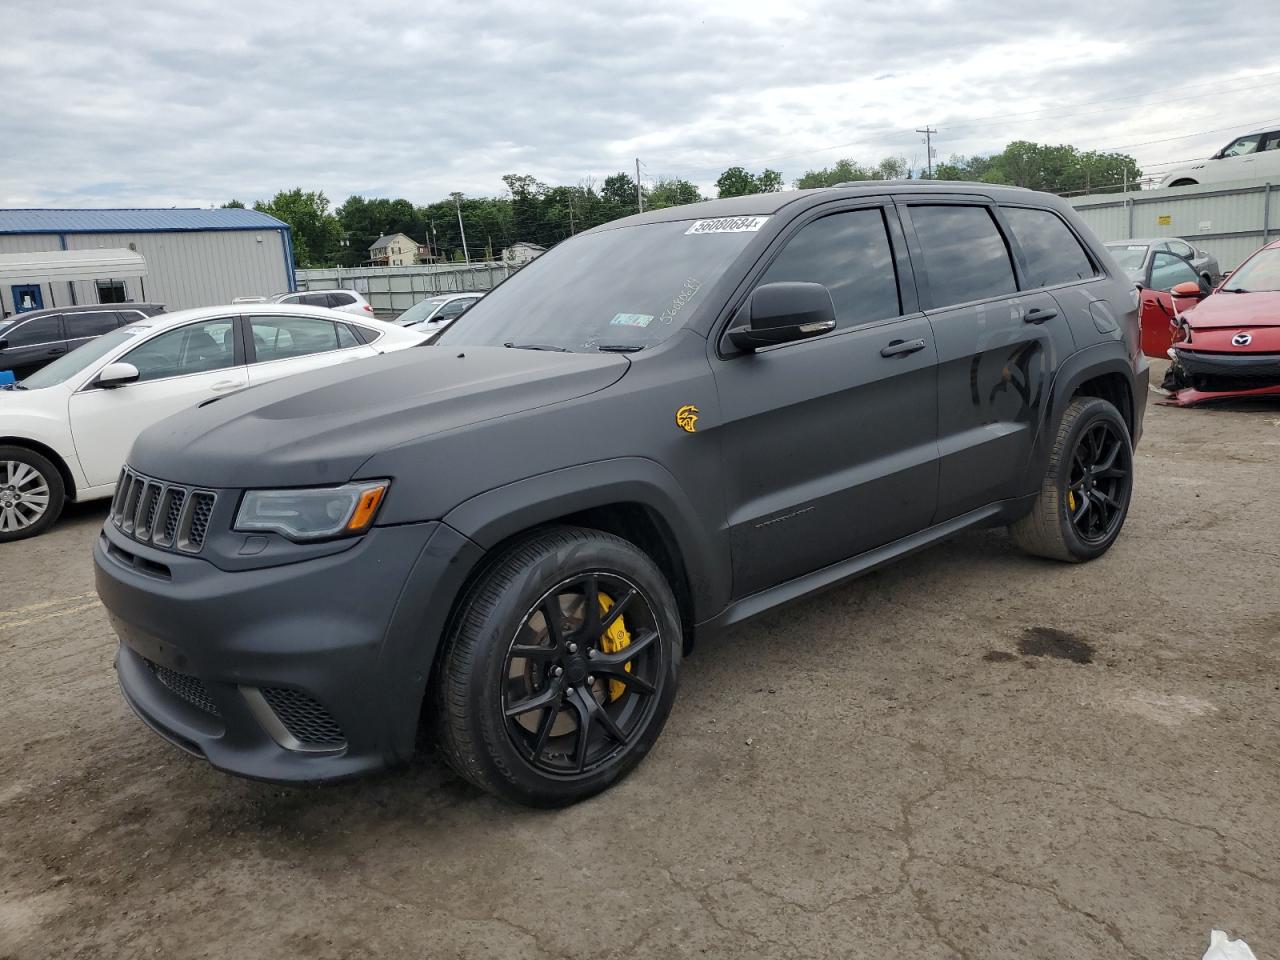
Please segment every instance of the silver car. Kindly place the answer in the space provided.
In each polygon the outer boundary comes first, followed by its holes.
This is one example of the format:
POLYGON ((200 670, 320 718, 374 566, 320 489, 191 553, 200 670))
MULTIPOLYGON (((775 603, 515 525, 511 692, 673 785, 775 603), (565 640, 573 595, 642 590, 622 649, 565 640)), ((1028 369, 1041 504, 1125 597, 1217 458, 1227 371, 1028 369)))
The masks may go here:
POLYGON ((421 301, 402 313, 391 322, 426 333, 434 333, 442 330, 484 296, 484 292, 470 291, 435 295, 421 301))
POLYGON ((1152 260, 1157 252, 1168 252, 1188 262, 1210 288, 1222 277, 1216 257, 1180 238, 1164 238, 1130 239, 1106 242, 1105 246, 1117 263, 1136 281, 1142 281, 1148 274, 1152 260))

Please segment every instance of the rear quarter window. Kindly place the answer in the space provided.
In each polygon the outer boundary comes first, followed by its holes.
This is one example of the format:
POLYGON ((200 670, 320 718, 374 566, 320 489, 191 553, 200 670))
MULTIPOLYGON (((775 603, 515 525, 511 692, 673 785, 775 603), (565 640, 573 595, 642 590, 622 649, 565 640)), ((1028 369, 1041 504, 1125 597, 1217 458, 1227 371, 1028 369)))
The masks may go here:
POLYGON ((1002 212, 1026 262, 1027 279, 1029 287, 1044 287, 1096 277, 1096 270, 1091 260, 1073 233, 1057 215, 1047 210, 1028 208, 1005 207, 1002 212))

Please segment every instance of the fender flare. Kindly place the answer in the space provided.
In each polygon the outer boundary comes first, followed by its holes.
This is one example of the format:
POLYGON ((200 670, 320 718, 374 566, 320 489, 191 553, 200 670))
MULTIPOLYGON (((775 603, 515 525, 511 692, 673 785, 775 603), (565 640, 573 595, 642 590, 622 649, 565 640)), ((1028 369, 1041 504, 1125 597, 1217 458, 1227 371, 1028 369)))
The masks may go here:
POLYGON ((1121 341, 1110 341, 1086 348, 1074 354, 1062 363, 1055 374, 1028 465, 1023 488, 1029 492, 1038 490, 1057 437, 1058 427, 1070 402, 1080 385, 1101 375, 1118 374, 1124 379, 1130 400, 1131 429, 1136 429, 1142 414, 1140 403, 1145 402, 1145 397, 1135 396, 1135 379, 1133 367, 1121 341))
POLYGON ((637 503, 651 510, 665 525, 684 565, 695 623, 707 619, 727 604, 730 591, 730 566, 724 545, 719 548, 705 532, 707 526, 676 478, 659 462, 643 457, 623 457, 581 464, 516 481, 477 495, 456 506, 442 518, 443 522, 487 551, 512 535, 565 515, 622 502, 637 503))

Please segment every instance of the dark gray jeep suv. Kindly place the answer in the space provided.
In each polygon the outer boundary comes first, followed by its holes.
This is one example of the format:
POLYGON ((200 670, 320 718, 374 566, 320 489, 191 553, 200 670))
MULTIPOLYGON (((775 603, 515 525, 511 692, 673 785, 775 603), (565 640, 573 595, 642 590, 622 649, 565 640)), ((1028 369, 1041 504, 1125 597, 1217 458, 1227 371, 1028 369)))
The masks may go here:
POLYGON ((208 402, 145 431, 134 446, 95 553, 98 589, 121 640, 116 665, 127 702, 160 735, 228 772, 275 780, 313 781, 364 773, 410 757, 424 726, 462 777, 511 799, 542 806, 568 803, 601 790, 631 769, 656 741, 675 696, 681 658, 698 636, 842 581, 971 526, 1003 524, 1029 552, 1065 561, 1091 560, 1110 548, 1125 521, 1147 390, 1133 286, 1066 204, 1052 196, 979 184, 899 182, 751 196, 643 213, 575 236, 515 274, 427 347, 305 374, 208 402))

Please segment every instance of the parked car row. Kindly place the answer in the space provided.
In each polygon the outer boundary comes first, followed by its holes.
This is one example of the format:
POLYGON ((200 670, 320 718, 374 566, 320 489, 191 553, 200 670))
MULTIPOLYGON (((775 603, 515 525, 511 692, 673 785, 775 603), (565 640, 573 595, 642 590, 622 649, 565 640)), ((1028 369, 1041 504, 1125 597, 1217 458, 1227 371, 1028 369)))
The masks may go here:
POLYGON ((0 514, 0 543, 36 535, 55 522, 66 500, 78 502, 111 496, 124 458, 138 433, 167 416, 248 387, 306 371, 404 349, 424 342, 425 336, 375 319, 311 307, 274 304, 245 304, 231 307, 211 307, 145 316, 130 309, 131 322, 113 327, 0 392, 0 514))

